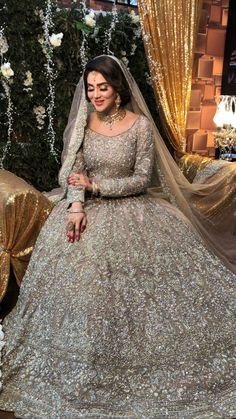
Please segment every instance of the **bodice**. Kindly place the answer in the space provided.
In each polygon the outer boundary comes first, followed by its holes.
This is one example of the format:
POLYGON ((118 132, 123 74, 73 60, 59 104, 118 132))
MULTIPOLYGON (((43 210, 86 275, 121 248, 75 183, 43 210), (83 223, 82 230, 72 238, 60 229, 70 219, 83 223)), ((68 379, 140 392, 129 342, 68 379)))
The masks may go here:
POLYGON ((88 128, 87 127, 83 145, 83 151, 84 161, 89 177, 104 178, 118 178, 132 175, 134 169, 137 145, 137 128, 139 116, 131 128, 120 134, 119 135, 111 136, 100 134, 88 128))

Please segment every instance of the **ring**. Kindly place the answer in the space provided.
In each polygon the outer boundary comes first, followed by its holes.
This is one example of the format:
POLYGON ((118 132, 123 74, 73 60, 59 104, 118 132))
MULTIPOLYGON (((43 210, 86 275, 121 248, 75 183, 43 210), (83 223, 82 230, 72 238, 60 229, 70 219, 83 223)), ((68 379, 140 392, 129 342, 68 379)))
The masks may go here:
POLYGON ((80 176, 79 175, 75 175, 74 177, 76 180, 80 180, 80 176))
POLYGON ((73 231, 74 229, 74 224, 71 220, 67 225, 67 231, 73 231))

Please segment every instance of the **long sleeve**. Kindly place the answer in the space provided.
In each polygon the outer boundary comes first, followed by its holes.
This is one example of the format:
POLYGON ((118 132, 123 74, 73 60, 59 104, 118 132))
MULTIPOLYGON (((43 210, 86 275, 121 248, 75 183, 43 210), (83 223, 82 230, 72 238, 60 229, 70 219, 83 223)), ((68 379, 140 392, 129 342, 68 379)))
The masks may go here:
MULTIPOLYGON (((76 201, 84 202, 85 200, 85 188, 80 186, 76 186, 68 185, 67 188, 67 193, 66 198, 68 203, 72 203, 76 201)), ((84 162, 83 153, 82 149, 80 149, 77 154, 75 162, 71 173, 79 172, 83 172, 85 170, 85 166, 84 162)))
POLYGON ((107 178, 99 180, 98 184, 101 196, 108 197, 118 197, 138 194, 144 192, 150 183, 154 158, 154 150, 152 129, 148 120, 143 117, 140 125, 137 130, 137 141, 136 156, 133 174, 131 176, 120 178, 107 178))

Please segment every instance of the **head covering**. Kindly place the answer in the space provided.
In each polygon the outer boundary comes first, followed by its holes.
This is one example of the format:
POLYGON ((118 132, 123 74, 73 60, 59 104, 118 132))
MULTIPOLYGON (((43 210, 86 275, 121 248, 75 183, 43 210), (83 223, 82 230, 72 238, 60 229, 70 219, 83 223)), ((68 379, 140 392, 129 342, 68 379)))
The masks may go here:
MULTIPOLYGON (((108 57, 116 61, 128 83, 131 95, 131 100, 127 107, 135 113, 143 114, 149 119, 153 130, 156 154, 153 181, 151 192, 155 194, 156 186, 161 186, 168 199, 181 210, 199 232, 204 239, 208 248, 216 253, 232 271, 236 272, 236 238, 235 219, 236 213, 235 184, 235 177, 234 170, 223 167, 218 173, 203 184, 192 184, 186 179, 169 152, 154 122, 143 97, 134 79, 123 63, 113 56, 108 57)), ((59 180, 60 188, 51 192, 51 199, 55 202, 61 199, 65 196, 67 177, 70 173, 76 158, 76 154, 82 144, 89 111, 89 107, 86 99, 83 75, 76 88, 66 128, 64 134, 64 146, 62 156, 62 165, 59 174, 59 180)))

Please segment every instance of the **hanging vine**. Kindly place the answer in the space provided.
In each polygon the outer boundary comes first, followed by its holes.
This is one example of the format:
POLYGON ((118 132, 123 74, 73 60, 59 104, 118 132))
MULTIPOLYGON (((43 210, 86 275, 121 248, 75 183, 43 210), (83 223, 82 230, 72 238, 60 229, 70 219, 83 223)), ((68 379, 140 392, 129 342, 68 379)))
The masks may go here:
MULTIPOLYGON (((1 83, 3 88, 4 94, 5 99, 7 103, 6 113, 7 119, 7 141, 3 147, 1 156, 0 161, 0 168, 4 168, 4 162, 11 144, 11 138, 13 118, 13 106, 11 96, 11 79, 14 75, 14 71, 12 70, 10 62, 7 62, 4 57, 8 51, 9 47, 7 40, 4 34, 4 25, 0 27, 0 65, 1 63, 0 69, 1 83)), ((4 4, 3 8, 6 8, 6 5, 4 4)), ((1 8, 0 11, 1 13, 1 8)))

